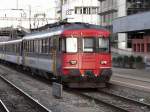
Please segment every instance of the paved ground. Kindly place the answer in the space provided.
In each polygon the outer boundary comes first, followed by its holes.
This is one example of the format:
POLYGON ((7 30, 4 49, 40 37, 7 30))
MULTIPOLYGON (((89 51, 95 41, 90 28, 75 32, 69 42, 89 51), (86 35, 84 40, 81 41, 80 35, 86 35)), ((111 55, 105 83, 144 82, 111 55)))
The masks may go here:
POLYGON ((113 68, 113 75, 111 81, 113 83, 118 83, 122 85, 129 86, 133 88, 138 88, 136 89, 144 90, 150 92, 150 69, 148 70, 143 70, 145 69, 140 70, 136 69, 127 69, 117 68, 113 68))
MULTIPOLYGON (((69 93, 65 91, 63 91, 63 97, 62 99, 58 99, 52 96, 52 89, 51 85, 47 84, 43 82, 33 78, 26 74, 21 73, 14 70, 1 65, 0 66, 0 74, 2 74, 9 80, 17 86, 26 92, 34 98, 53 112, 114 112, 113 110, 111 111, 111 109, 104 105, 97 104, 93 101, 91 101, 75 94, 69 93)), ((0 95, 1 97, 1 93, 0 95)))
POLYGON ((117 68, 113 68, 114 75, 128 76, 129 77, 140 78, 149 79, 150 82, 150 69, 127 69, 117 68))

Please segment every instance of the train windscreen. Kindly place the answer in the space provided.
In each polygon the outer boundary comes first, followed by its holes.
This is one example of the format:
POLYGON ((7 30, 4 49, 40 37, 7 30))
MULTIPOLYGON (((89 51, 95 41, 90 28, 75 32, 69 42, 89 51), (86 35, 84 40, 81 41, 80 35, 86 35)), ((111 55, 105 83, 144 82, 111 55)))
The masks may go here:
POLYGON ((76 53, 78 51, 78 47, 77 44, 78 46, 77 42, 77 38, 67 37, 69 38, 66 38, 60 39, 60 45, 59 43, 60 47, 59 49, 61 50, 59 51, 70 53, 76 53))
POLYGON ((68 38, 64 38, 60 40, 60 49, 62 52, 71 53, 76 53, 78 52, 78 48, 81 48, 82 46, 82 51, 79 52, 84 52, 87 53, 85 52, 89 53, 87 52, 91 53, 89 52, 93 53, 92 52, 107 53, 110 51, 109 46, 109 39, 107 38, 89 38, 91 37, 80 39, 80 40, 76 38, 72 37, 66 37, 68 38), (79 42, 80 41, 82 42, 79 42))
POLYGON ((94 38, 84 38, 83 41, 83 52, 94 52, 94 38))
POLYGON ((66 52, 76 53, 77 51, 78 46, 77 45, 77 38, 71 38, 73 37, 69 38, 66 38, 66 52))
POLYGON ((99 38, 99 48, 98 46, 99 50, 97 51, 102 52, 109 52, 109 39, 107 38, 99 38))

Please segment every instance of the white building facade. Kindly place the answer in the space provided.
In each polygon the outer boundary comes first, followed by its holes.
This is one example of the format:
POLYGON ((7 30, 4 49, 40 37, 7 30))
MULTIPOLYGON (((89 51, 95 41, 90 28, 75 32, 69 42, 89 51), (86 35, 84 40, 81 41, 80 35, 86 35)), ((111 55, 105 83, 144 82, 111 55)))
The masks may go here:
POLYGON ((100 5, 100 2, 97 0, 62 0, 60 4, 63 4, 61 5, 63 6, 59 5, 62 6, 57 10, 62 10, 57 12, 60 16, 61 20, 67 20, 67 22, 81 22, 93 24, 99 25, 100 23, 100 17, 98 13, 100 8, 99 9, 100 5))

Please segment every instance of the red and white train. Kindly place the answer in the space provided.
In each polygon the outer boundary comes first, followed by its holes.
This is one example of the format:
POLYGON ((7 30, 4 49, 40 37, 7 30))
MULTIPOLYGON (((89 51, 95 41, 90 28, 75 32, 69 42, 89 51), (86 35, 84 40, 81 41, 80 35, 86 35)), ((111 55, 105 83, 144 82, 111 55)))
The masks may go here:
POLYGON ((111 55, 109 42, 110 32, 105 29, 95 25, 80 23, 68 23, 64 24, 58 25, 43 31, 33 33, 22 38, 22 39, 5 42, 0 42, 0 59, 9 62, 16 64, 25 68, 30 68, 34 72, 42 73, 44 76, 59 79, 65 83, 67 83, 70 87, 91 88, 96 88, 100 87, 110 80, 112 74, 111 65, 111 55))

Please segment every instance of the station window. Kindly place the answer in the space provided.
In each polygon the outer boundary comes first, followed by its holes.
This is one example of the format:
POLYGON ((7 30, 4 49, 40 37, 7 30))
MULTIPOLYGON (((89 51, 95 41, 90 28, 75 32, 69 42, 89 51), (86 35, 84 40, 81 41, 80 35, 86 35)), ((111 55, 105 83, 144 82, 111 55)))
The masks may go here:
POLYGON ((75 7, 75 14, 88 14, 86 15, 93 14, 97 14, 99 9, 98 7, 75 7))
POLYGON ((141 52, 144 52, 144 44, 141 44, 141 52))
POLYGON ((134 49, 133 47, 135 53, 136 51, 136 44, 133 45, 134 49))
POLYGON ((147 52, 150 52, 150 43, 148 43, 147 46, 147 52))

